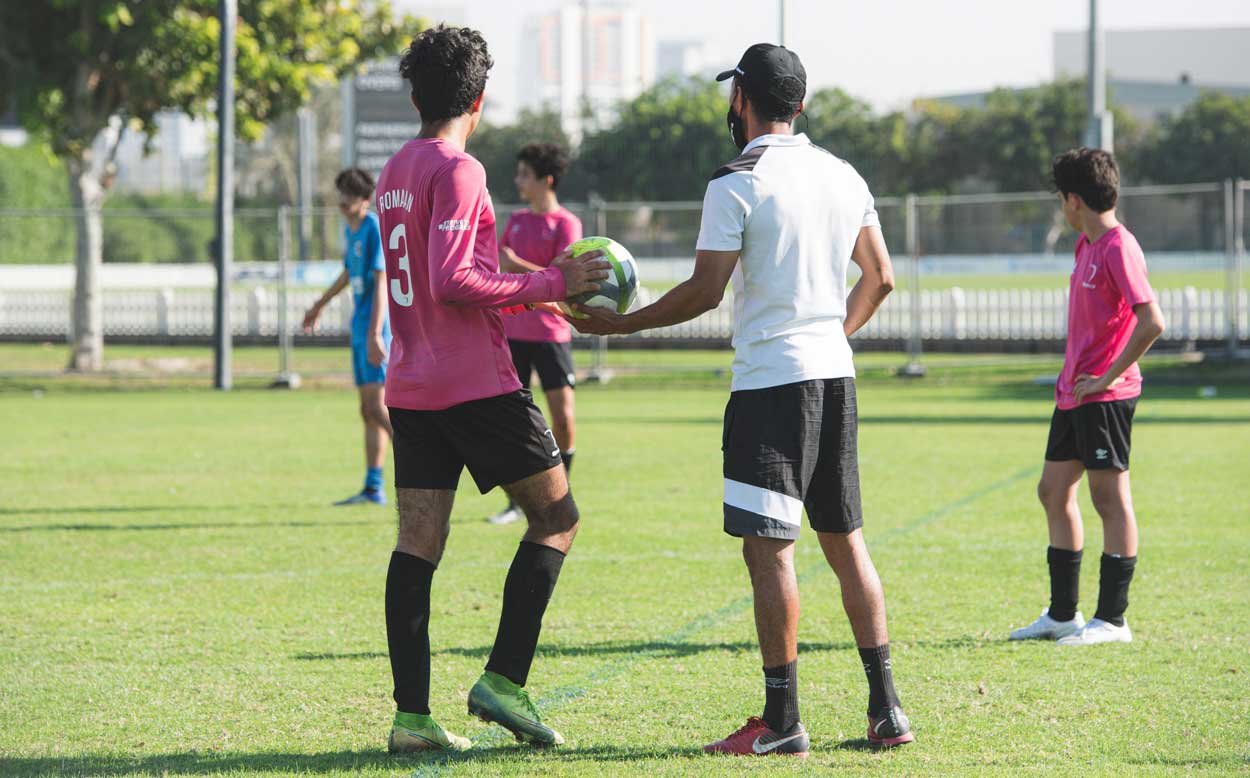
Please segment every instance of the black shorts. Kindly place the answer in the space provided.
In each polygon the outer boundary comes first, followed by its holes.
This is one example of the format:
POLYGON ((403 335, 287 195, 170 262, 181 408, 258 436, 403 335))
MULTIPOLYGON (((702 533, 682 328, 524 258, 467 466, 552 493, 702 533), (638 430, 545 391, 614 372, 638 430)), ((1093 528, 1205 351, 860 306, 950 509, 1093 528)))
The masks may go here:
POLYGON ((818 532, 849 533, 863 525, 857 457, 857 408, 854 378, 838 378, 807 381, 762 389, 733 392, 726 408, 723 438, 725 493, 724 498, 724 531, 730 535, 793 539, 798 537, 802 511, 805 507, 811 527, 818 532))
POLYGON ((1132 424, 1137 398, 1124 400, 1090 403, 1068 410, 1055 409, 1052 417, 1045 459, 1051 461, 1081 460, 1086 469, 1114 469, 1125 471, 1129 469, 1132 424))
POLYGON ((511 393, 464 403, 436 411, 422 411, 392 407, 388 409, 394 433, 393 444, 397 488, 455 490, 466 465, 479 490, 484 494, 496 486, 510 484, 562 464, 559 448, 551 431, 528 391, 518 390, 511 393))
POLYGON ((532 372, 536 369, 543 391, 550 391, 566 387, 575 387, 576 383, 571 344, 567 342, 539 342, 508 340, 515 368, 523 387, 529 388, 531 382, 532 372))

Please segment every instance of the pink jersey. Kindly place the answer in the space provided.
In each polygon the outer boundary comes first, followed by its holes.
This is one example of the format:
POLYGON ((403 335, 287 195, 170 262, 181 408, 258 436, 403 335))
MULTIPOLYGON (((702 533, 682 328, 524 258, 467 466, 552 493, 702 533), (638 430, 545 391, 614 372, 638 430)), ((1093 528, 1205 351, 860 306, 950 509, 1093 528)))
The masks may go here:
MULTIPOLYGON (((567 209, 560 208, 550 213, 536 213, 526 208, 512 214, 503 233, 501 245, 511 248, 521 259, 546 268, 555 257, 571 244, 582 237, 581 221, 567 209)), ((533 342, 571 342, 571 327, 565 319, 552 313, 540 311, 527 311, 505 318, 505 329, 508 339, 533 342)))
MULTIPOLYGON (((1127 229, 1121 225, 1110 230, 1091 245, 1083 234, 1077 242, 1075 266, 1070 282, 1068 329, 1064 366, 1056 386, 1056 403, 1062 411, 1078 406, 1072 393, 1077 377, 1082 374, 1102 376, 1125 348, 1137 321, 1132 306, 1155 301, 1156 297, 1148 281, 1144 255, 1137 241, 1127 229)), ((1122 375, 1123 381, 1104 393, 1084 397, 1081 404, 1129 399, 1140 395, 1142 378, 1139 367, 1135 362, 1122 375)))
POLYGON ((563 275, 555 268, 529 274, 499 273, 494 211, 486 187, 485 170, 477 160, 443 140, 417 138, 405 144, 386 164, 377 180, 377 202, 388 281, 390 322, 393 334, 385 387, 387 405, 411 410, 440 410, 465 402, 509 393, 520 388, 506 340, 500 308, 565 298, 563 275))

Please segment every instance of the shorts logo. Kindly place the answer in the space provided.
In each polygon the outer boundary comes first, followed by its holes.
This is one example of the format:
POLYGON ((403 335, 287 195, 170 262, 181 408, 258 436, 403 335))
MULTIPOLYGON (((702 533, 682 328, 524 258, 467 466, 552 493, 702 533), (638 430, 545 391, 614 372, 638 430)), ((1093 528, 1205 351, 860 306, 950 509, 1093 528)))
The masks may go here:
POLYGON ((470 219, 448 219, 438 225, 437 229, 444 232, 461 231, 468 231, 470 228, 470 219))
POLYGON ((551 439, 551 442, 555 449, 551 451, 551 457, 556 457, 560 456, 560 450, 558 445, 555 440, 552 430, 546 429, 543 434, 551 439))
POLYGON ((1100 448, 1095 451, 1096 458, 1101 461, 1104 461, 1108 459, 1108 449, 1100 448))

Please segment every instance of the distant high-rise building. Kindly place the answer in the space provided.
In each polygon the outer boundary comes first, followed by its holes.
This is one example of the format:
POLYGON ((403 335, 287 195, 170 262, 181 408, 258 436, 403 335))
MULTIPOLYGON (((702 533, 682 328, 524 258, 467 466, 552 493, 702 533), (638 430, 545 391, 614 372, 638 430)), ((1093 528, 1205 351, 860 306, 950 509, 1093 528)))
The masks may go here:
POLYGON ((578 140, 590 125, 612 122, 620 103, 632 99, 655 83, 655 49, 648 20, 636 10, 626 5, 569 5, 548 13, 530 17, 523 27, 517 103, 523 108, 553 110, 559 114, 565 131, 578 140))
POLYGON ((702 75, 715 69, 710 62, 706 41, 700 40, 666 40, 659 43, 657 49, 657 70, 659 78, 686 78, 702 75))

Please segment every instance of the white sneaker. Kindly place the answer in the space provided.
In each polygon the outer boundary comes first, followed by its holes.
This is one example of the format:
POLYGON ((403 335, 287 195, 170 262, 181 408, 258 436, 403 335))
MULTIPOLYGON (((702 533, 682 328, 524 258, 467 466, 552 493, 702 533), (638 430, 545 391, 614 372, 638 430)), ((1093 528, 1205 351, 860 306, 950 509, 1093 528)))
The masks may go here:
POLYGON ((1057 640, 1078 634, 1086 627, 1082 614, 1078 611, 1072 620, 1061 622, 1049 617, 1048 610, 1044 609, 1038 619, 1026 626, 1013 630, 1010 635, 1009 640, 1013 641, 1026 640, 1057 640))
POLYGON ((1132 641, 1132 635, 1127 622, 1122 626, 1118 626, 1098 618, 1092 618, 1084 628, 1077 633, 1059 640, 1058 644, 1062 646, 1083 646, 1104 643, 1118 642, 1127 643, 1132 641))
POLYGON ((515 522, 522 518, 523 514, 519 507, 514 506, 510 506, 494 515, 489 517, 488 520, 491 524, 498 525, 503 525, 515 522))

